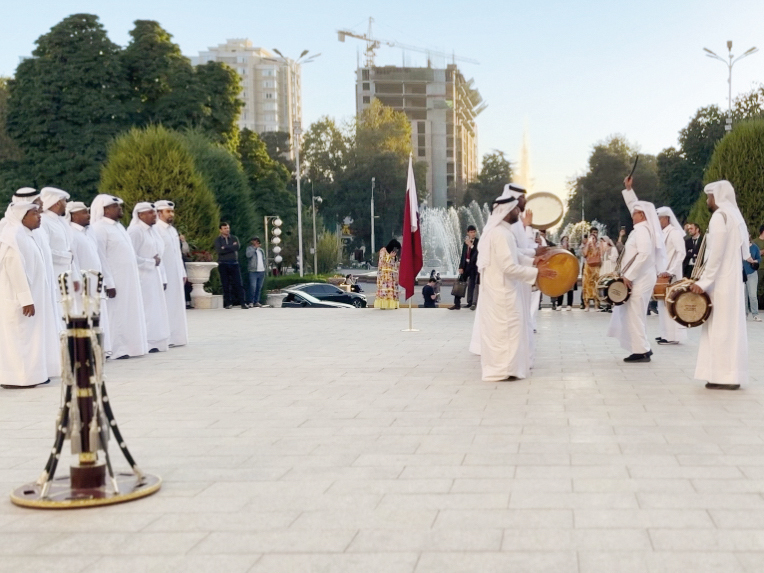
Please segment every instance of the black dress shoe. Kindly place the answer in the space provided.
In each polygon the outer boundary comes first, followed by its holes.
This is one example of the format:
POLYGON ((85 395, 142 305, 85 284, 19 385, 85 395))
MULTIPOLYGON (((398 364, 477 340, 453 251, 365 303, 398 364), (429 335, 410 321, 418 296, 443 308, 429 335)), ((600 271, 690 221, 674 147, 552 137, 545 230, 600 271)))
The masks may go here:
POLYGON ((227 309, 231 309, 234 307, 231 305, 227 305, 223 308, 227 309))
POLYGON ((705 386, 707 389, 726 390, 737 390, 740 388, 740 384, 721 384, 708 382, 705 386))
POLYGON ((449 306, 449 310, 458 310, 462 307, 459 305, 454 305, 450 307, 449 306))
POLYGON ((158 353, 159 351, 159 349, 157 348, 151 348, 149 351, 149 353, 158 353))
POLYGON ((662 340, 665 340, 661 337, 656 337, 655 340, 659 342, 662 340))
POLYGON ((651 360, 649 352, 644 354, 633 354, 623 359, 623 361, 629 363, 633 363, 650 362, 651 360))
POLYGON ((669 341, 665 339, 662 339, 658 341, 659 346, 660 345, 677 345, 680 343, 677 341, 669 341))
POLYGON ((121 360, 128 359, 131 357, 128 355, 122 355, 124 356, 117 357, 116 360, 121 360))

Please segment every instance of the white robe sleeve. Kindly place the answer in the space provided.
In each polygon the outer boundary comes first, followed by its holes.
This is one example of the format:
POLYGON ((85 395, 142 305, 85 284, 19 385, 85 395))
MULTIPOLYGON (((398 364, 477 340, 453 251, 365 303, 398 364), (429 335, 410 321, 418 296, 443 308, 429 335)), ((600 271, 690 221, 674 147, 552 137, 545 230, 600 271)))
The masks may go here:
POLYGON ((635 205, 638 200, 637 196, 633 190, 628 190, 624 189, 622 192, 623 197, 630 214, 633 214, 633 210, 635 205))
POLYGON ((705 267, 701 276, 697 283, 704 291, 709 289, 714 283, 721 266, 726 242, 729 238, 729 234, 725 220, 721 213, 714 213, 711 218, 710 222, 706 247, 705 267))
POLYGON ((668 263, 667 268, 668 272, 681 261, 683 263, 686 253, 686 247, 683 235, 676 229, 669 234, 667 244, 667 251, 672 251, 671 259, 668 263))
POLYGON ((149 259, 138 255, 145 239, 145 233, 140 230, 135 231, 130 229, 128 233, 135 251, 138 268, 146 271, 150 271, 156 267, 156 261, 153 257, 149 259))
POLYGON ((92 234, 96 244, 98 255, 100 260, 104 283, 104 289, 115 289, 115 284, 108 260, 107 254, 108 236, 108 230, 100 225, 89 230, 92 234))
POLYGON ((19 256, 18 252, 13 249, 7 249, 1 263, 4 267, 7 274, 12 292, 17 303, 23 307, 34 303, 28 279, 19 256))
POLYGON ((518 280, 530 284, 534 283, 538 274, 538 268, 526 266, 515 262, 508 244, 504 237, 496 233, 493 238, 495 242, 493 255, 496 257, 495 263, 504 275, 511 279, 518 280))
MULTIPOLYGON (((629 267, 623 275, 631 281, 634 281, 639 276, 650 257, 653 247, 649 232, 646 227, 636 228, 633 232, 635 241, 636 255, 629 267)), ((623 264, 629 264, 628 260, 623 264)))
POLYGON ((534 266, 534 257, 527 256, 521 253, 518 253, 518 259, 519 263, 525 266, 534 266))

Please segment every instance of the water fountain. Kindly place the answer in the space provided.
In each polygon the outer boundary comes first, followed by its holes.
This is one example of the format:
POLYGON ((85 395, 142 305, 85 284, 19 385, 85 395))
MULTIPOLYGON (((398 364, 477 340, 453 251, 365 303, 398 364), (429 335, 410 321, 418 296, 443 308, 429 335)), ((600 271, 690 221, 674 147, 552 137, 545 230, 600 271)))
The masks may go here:
POLYGON ((433 269, 440 273, 443 278, 453 278, 457 275, 462 246, 468 225, 474 225, 480 233, 483 229, 490 213, 487 205, 480 206, 477 202, 473 201, 467 206, 443 208, 432 208, 424 207, 421 211, 421 232, 424 264, 419 276, 428 276, 433 269))

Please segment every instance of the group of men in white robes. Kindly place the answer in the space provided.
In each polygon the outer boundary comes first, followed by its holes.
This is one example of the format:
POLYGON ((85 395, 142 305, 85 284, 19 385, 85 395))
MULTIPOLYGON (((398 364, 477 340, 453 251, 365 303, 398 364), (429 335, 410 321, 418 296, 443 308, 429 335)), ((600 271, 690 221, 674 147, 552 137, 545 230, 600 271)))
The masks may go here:
POLYGON ((494 201, 491 215, 481 235, 481 250, 478 255, 478 269, 481 274, 481 303, 477 308, 470 347, 470 351, 481 356, 482 380, 487 381, 499 381, 521 379, 528 376, 533 364, 533 328, 531 314, 531 287, 539 276, 554 278, 557 272, 534 267, 534 256, 538 252, 529 243, 520 215, 525 197, 525 189, 515 184, 507 184, 503 194, 494 201))
POLYGON ((47 383, 51 377, 60 376, 60 351, 59 334, 64 327, 58 276, 69 271, 74 289, 79 290, 81 272, 94 271, 103 274, 104 291, 102 297, 100 324, 104 332, 104 351, 112 358, 129 358, 188 344, 184 285, 186 278, 178 234, 174 227, 174 204, 170 201, 136 204, 128 231, 120 222, 123 212, 121 199, 110 195, 98 195, 89 208, 82 202, 69 202, 70 195, 63 190, 47 187, 39 191, 26 187, 16 191, 0 224, 0 386, 7 388, 25 388, 47 383))
MULTIPOLYGON (((477 309, 469 351, 481 356, 482 380, 491 382, 520 379, 528 376, 533 365, 533 318, 531 309, 538 304, 532 299, 531 286, 539 276, 554 277, 554 271, 536 268, 534 257, 543 251, 536 249, 520 217, 524 201, 524 188, 509 183, 493 204, 492 212, 482 233, 478 267, 481 277, 481 304, 477 309)), ((707 293, 713 305, 713 312, 702 328, 695 377, 707 381, 705 388, 735 390, 748 380, 748 345, 742 284, 742 260, 751 261, 746 224, 737 206, 733 187, 727 180, 706 185, 707 203, 712 212, 702 274, 690 288, 695 293, 707 293)), ((655 208, 652 203, 638 200, 628 176, 622 194, 632 216, 634 228, 625 245, 621 274, 632 294, 625 303, 614 308, 608 332, 629 353, 624 362, 650 362, 653 354, 647 336, 646 313, 658 276, 681 278, 685 250, 682 228, 670 207, 655 208)), ((661 311, 659 344, 678 344, 686 339, 686 329, 670 319, 664 305, 661 311)))

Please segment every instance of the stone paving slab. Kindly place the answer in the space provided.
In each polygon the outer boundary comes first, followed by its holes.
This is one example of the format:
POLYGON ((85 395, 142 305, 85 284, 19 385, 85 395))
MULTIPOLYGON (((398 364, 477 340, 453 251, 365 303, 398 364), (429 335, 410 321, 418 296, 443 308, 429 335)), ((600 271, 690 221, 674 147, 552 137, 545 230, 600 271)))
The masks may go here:
MULTIPOLYGON (((161 354, 106 365, 114 411, 129 446, 142 468, 165 478, 161 491, 150 498, 117 506, 64 512, 28 510, 0 500, 0 572, 330 572, 393 573, 464 572, 759 572, 764 570, 764 370, 753 369, 749 386, 736 393, 712 393, 693 378, 699 331, 692 331, 687 345, 656 348, 651 364, 626 364, 616 341, 604 337, 609 316, 597 313, 541 311, 537 336, 537 365, 530 379, 511 383, 481 383, 478 358, 466 352, 474 312, 414 310, 417 333, 404 333, 408 311, 306 309, 189 311, 192 344, 161 354)), ((0 392, 0 487, 6 492, 39 476, 51 443, 61 387, 0 392)), ((748 323, 753 365, 764 347, 764 326, 748 323)), ((651 336, 657 336, 657 318, 648 321, 651 336)))

